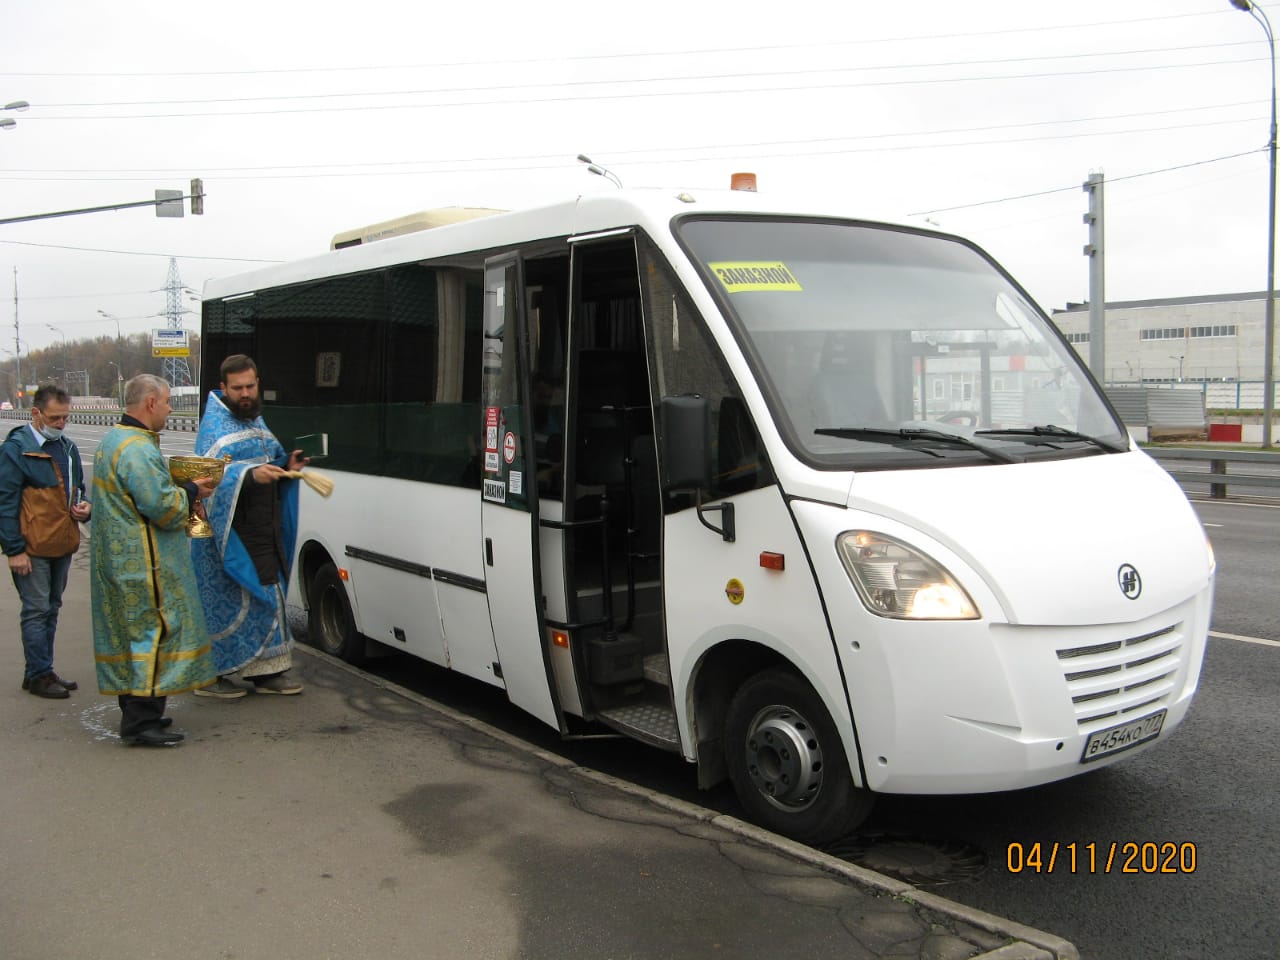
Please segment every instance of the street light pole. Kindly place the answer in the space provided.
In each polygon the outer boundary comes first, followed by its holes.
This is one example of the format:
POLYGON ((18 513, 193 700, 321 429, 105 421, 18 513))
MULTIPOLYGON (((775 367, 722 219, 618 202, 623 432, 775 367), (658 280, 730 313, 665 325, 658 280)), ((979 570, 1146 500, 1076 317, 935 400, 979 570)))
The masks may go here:
POLYGON ((47 328, 61 336, 63 343, 63 388, 68 390, 69 384, 67 377, 69 370, 69 363, 66 334, 56 327, 50 324, 46 324, 47 328))
POLYGON ((123 377, 121 368, 118 363, 111 361, 107 361, 109 365, 115 367, 117 371, 117 396, 121 409, 123 409, 123 377))
POLYGON ((1233 7, 1249 13, 1262 26, 1267 36, 1270 54, 1271 74, 1271 107, 1269 149, 1269 207, 1268 230, 1267 295, 1265 310, 1264 345, 1264 399, 1262 433, 1262 447, 1269 448, 1272 442, 1272 421, 1274 406, 1275 265, 1277 150, 1276 71, 1275 44, 1272 28, 1264 11, 1251 0, 1230 0, 1233 7))
MULTIPOLYGON (((122 385, 123 379, 122 365, 124 360, 122 339, 120 322, 120 318, 99 308, 96 312, 105 318, 114 321, 117 327, 117 352, 120 363, 115 364, 118 376, 118 383, 122 385)), ((121 405, 123 409, 123 403, 122 386, 118 391, 121 395, 121 405)))

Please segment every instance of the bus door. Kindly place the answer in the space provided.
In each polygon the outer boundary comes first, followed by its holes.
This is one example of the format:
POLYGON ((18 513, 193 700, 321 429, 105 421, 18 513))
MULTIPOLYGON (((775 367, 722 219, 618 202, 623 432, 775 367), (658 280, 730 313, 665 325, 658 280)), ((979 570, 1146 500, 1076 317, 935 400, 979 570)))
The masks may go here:
POLYGON ((501 676, 511 702, 564 733, 563 719, 552 688, 543 611, 539 548, 535 442, 531 414, 527 325, 524 303, 523 261, 516 254, 486 260, 484 279, 482 370, 482 532, 487 599, 501 676))

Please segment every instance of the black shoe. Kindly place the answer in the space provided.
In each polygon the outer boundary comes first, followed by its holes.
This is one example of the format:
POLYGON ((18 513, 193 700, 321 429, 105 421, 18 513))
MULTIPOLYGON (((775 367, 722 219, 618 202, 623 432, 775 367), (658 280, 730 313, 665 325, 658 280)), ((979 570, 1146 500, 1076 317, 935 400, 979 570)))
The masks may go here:
MULTIPOLYGON (((78 689, 78 683, 62 678, 55 673, 53 675, 55 681, 69 691, 73 691, 78 689)), ((24 691, 30 689, 31 680, 24 678, 21 687, 24 691)))
POLYGON ((161 717, 157 722, 157 727, 162 729, 167 728, 172 725, 173 721, 172 717, 161 717))
POLYGON ((35 696, 52 699, 64 699, 70 697, 69 690, 57 681, 55 674, 49 673, 31 680, 28 686, 28 691, 35 696))
POLYGON ((127 745, 162 746, 169 746, 179 743, 184 740, 184 733, 168 732, 158 727, 151 727, 130 736, 121 738, 127 745))

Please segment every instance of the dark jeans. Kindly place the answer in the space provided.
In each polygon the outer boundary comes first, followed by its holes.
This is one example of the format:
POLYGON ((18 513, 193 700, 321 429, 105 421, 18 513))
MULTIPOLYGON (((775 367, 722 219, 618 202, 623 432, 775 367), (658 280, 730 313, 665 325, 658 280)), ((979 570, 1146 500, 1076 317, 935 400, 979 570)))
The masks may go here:
POLYGON ((166 705, 166 697, 144 697, 125 694, 117 697, 122 714, 120 732, 121 738, 127 738, 138 734, 143 730, 156 727, 159 720, 163 717, 166 705))
POLYGON ((31 572, 24 577, 12 572, 13 580, 21 601, 20 628, 26 663, 24 678, 29 681, 53 672, 53 644, 59 613, 73 555, 55 558, 30 557, 31 572))

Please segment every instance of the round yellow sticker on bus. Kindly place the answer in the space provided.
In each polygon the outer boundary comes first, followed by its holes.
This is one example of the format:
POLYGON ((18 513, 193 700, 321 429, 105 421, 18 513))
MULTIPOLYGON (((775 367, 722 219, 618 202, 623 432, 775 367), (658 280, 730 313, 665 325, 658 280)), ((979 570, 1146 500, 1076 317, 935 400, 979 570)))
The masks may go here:
POLYGON ((745 596, 745 590, 744 586, 740 580, 733 578, 728 581, 725 588, 725 593, 731 603, 735 605, 741 604, 745 596))

